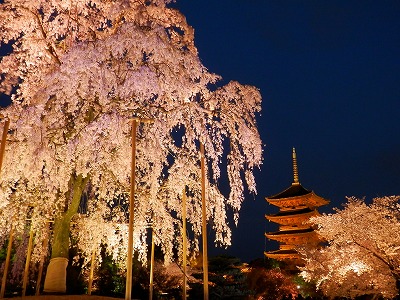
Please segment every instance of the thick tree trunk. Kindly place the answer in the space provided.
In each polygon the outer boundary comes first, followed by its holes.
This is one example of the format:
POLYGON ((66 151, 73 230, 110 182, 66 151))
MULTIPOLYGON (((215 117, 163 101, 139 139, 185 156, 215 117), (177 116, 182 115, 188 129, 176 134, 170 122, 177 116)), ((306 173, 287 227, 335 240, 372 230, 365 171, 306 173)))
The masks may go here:
POLYGON ((70 223, 73 216, 77 213, 79 206, 82 193, 90 177, 83 178, 81 174, 77 176, 71 176, 70 188, 69 195, 67 195, 67 199, 69 199, 72 193, 71 201, 67 210, 56 219, 54 225, 54 236, 52 246, 52 250, 51 259, 47 269, 44 286, 44 293, 66 293, 66 269, 68 264, 69 250, 69 245, 70 223))

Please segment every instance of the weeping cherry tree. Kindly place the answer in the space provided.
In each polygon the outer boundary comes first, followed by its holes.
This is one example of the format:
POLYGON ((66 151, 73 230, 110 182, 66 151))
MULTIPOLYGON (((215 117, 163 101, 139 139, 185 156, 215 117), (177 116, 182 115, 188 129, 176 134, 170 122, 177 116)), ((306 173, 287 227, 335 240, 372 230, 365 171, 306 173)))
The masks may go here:
POLYGON ((12 48, 1 60, 1 92, 11 94, 12 104, 0 112, 11 121, 0 182, 0 245, 4 244, 12 228, 17 235, 22 235, 28 210, 34 207, 32 222, 35 235, 33 260, 39 260, 47 251, 43 249, 42 234, 50 221, 54 221, 51 243, 51 260, 46 273, 45 291, 65 292, 70 230, 76 231, 82 253, 88 257, 104 243, 115 257, 126 255, 127 214, 115 204, 116 199, 126 199, 129 194, 132 134, 131 118, 152 120, 148 123, 139 123, 136 134, 136 163, 134 237, 134 248, 144 259, 147 249, 145 224, 151 221, 156 235, 155 243, 161 246, 167 262, 173 259, 174 248, 182 254, 182 243, 176 237, 181 234, 182 192, 186 185, 188 199, 187 219, 193 233, 189 239, 188 248, 197 251, 201 232, 200 143, 204 145, 206 155, 207 189, 207 220, 215 232, 215 243, 226 246, 231 243, 230 223, 237 223, 246 185, 249 192, 257 193, 253 172, 262 162, 262 145, 254 117, 261 108, 261 98, 258 89, 232 81, 225 85, 218 85, 220 77, 208 71, 201 63, 194 42, 194 32, 180 12, 169 7, 169 0, 138 1, 134 0, 5 0, 0 6, 1 43, 12 48), (220 191, 221 173, 226 174, 229 192, 225 195, 220 191), (83 198, 87 204, 86 214, 76 215, 83 198), (232 220, 227 211, 233 211, 232 220))

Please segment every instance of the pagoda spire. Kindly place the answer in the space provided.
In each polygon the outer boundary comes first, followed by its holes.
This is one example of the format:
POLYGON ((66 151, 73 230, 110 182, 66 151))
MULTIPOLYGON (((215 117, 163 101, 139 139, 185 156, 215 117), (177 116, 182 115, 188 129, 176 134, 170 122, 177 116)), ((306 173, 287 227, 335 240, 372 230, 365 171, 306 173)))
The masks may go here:
POLYGON ((292 155, 293 163, 293 172, 294 180, 292 184, 293 185, 297 185, 301 184, 299 182, 298 174, 297 159, 295 148, 293 147, 292 155))

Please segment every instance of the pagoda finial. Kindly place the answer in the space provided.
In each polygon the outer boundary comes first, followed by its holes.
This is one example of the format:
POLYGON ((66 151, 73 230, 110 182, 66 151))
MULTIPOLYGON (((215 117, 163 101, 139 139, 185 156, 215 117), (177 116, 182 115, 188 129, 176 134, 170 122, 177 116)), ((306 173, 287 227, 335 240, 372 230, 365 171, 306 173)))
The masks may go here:
POLYGON ((298 185, 299 183, 298 173, 297 160, 295 148, 293 147, 292 157, 293 161, 293 174, 294 178, 293 185, 298 185))

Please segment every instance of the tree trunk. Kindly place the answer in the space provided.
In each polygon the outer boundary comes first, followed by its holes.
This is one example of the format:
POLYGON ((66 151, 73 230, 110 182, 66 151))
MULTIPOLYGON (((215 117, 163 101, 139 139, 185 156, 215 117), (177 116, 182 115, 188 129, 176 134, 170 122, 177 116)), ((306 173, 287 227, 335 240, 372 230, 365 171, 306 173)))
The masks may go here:
POLYGON ((72 174, 70 184, 70 190, 67 195, 67 199, 69 200, 72 192, 71 202, 65 212, 55 219, 53 232, 54 232, 52 247, 51 259, 47 269, 44 286, 44 293, 66 293, 66 269, 68 264, 69 252, 69 243, 70 225, 72 217, 77 213, 79 206, 82 193, 90 177, 83 178, 82 175, 74 176, 72 174))

